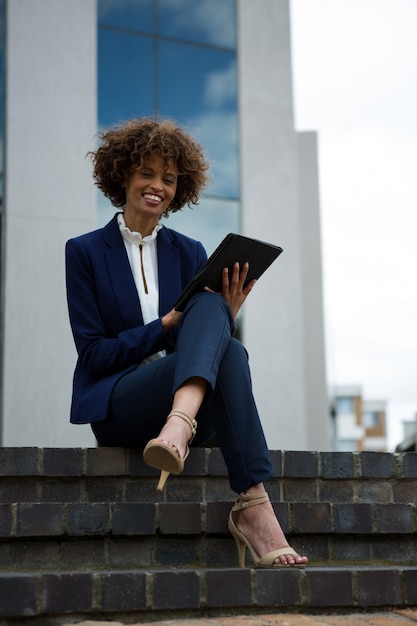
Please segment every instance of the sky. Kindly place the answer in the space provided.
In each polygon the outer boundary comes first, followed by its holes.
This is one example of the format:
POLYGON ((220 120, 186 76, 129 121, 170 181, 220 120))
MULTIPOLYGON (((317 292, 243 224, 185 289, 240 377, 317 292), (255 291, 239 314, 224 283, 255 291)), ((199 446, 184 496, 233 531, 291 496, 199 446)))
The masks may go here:
POLYGON ((327 373, 329 385, 359 385, 366 400, 386 400, 388 421, 388 449, 392 450, 403 437, 402 420, 412 420, 417 412, 417 44, 417 0, 290 0, 295 122, 296 130, 316 130, 318 134, 327 373))

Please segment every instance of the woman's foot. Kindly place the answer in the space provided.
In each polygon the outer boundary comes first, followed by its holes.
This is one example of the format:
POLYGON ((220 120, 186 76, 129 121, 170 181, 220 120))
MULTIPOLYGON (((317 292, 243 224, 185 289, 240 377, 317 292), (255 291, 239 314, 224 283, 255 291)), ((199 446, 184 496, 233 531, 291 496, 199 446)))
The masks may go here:
POLYGON ((184 463, 189 454, 189 444, 196 432, 197 422, 187 414, 179 410, 171 411, 167 418, 167 421, 160 433, 159 437, 149 441, 144 450, 143 455, 143 459, 148 465, 161 471, 160 478, 157 487, 157 491, 162 491, 170 473, 177 474, 181 473, 184 467, 184 463))
MULTIPOLYGON (((258 555, 261 557, 275 550, 281 549, 289 546, 288 542, 281 527, 273 509, 272 505, 269 500, 260 504, 242 509, 238 514, 236 524, 237 528, 253 547, 258 555)), ((290 553, 277 557, 274 562, 281 565, 295 566, 305 565, 309 562, 307 556, 294 555, 290 553)), ((249 490, 245 492, 252 495, 264 493, 264 488, 260 492, 249 490)))
POLYGON ((187 453, 188 448, 188 444, 192 436, 190 425, 186 422, 173 411, 172 414, 163 427, 159 435, 154 441, 159 441, 163 442, 170 447, 173 451, 178 453, 181 458, 184 458, 187 453))

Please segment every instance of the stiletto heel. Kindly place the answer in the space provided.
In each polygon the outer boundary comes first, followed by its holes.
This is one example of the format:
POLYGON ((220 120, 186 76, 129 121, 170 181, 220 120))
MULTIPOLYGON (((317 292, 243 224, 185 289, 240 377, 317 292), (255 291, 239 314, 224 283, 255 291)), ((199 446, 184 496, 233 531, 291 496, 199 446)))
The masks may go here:
POLYGON ((269 501, 269 495, 265 492, 261 494, 249 494, 241 493, 238 497, 236 502, 230 512, 228 522, 228 528, 230 532, 235 540, 238 553, 239 567, 245 567, 245 562, 246 548, 248 549, 256 567, 262 567, 266 568, 275 567, 305 567, 305 564, 283 564, 274 562, 277 557, 287 555, 298 556, 297 552, 289 546, 268 553, 262 557, 259 556, 249 541, 237 528, 234 518, 234 514, 238 515, 238 512, 249 507, 264 503, 269 501))
POLYGON ((239 567, 243 568, 245 567, 246 545, 238 536, 234 535, 233 535, 236 544, 238 555, 239 567))
POLYGON ((168 478, 170 474, 171 473, 163 470, 162 469, 157 487, 157 491, 163 491, 166 481, 168 478))
POLYGON ((175 474, 180 474, 183 470, 185 462, 189 454, 189 445, 192 441, 196 433, 197 424, 196 420, 192 418, 182 411, 174 410, 167 416, 167 422, 172 416, 176 416, 184 420, 190 427, 192 435, 188 442, 185 456, 181 457, 180 453, 172 443, 166 440, 159 438, 150 440, 144 450, 143 457, 146 464, 162 471, 160 477, 157 487, 157 491, 162 491, 165 485, 167 479, 170 473, 175 474))

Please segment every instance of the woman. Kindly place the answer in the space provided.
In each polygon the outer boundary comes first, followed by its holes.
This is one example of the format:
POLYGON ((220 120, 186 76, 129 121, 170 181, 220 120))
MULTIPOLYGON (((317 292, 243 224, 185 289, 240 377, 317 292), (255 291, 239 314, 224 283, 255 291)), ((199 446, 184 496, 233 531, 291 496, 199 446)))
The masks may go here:
POLYGON ((181 314, 171 304, 207 258, 202 244, 162 225, 161 218, 197 201, 206 183, 208 166, 199 145, 186 133, 172 122, 147 118, 133 120, 100 134, 101 144, 92 154, 95 183, 120 211, 104 228, 68 241, 66 247, 67 293, 70 319, 78 355, 75 372, 71 416, 72 423, 90 423, 99 445, 107 446, 144 447, 144 462, 162 471, 157 489, 162 490, 169 473, 181 473, 191 444, 202 445, 216 434, 229 472, 230 485, 239 495, 229 517, 229 529, 236 541, 240 565, 244 567, 246 547, 257 566, 304 566, 308 561, 289 547, 263 485, 272 474, 268 450, 253 397, 246 350, 232 335, 237 314, 256 281, 243 287, 249 267, 236 264, 231 275, 223 270, 221 295, 207 291, 193 297, 181 314))

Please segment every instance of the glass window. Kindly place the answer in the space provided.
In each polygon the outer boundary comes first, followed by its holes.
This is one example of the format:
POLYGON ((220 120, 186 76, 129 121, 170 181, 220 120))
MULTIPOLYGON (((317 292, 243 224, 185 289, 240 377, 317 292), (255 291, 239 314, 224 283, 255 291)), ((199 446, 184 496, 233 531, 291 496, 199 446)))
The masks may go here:
MULTIPOLYGON (((227 233, 239 231, 239 179, 236 47, 235 24, 235 0, 98 0, 98 20, 100 27, 98 37, 98 118, 100 129, 130 118, 156 114, 172 118, 185 127, 202 145, 211 167, 210 175, 212 179, 198 205, 191 210, 187 207, 162 222, 167 226, 179 230, 202 242, 209 255, 227 233)), ((99 192, 98 197, 98 223, 103 226, 117 211, 99 192)))
POLYGON ((158 31, 161 35, 178 38, 195 42, 217 46, 234 48, 236 44, 235 23, 235 0, 158 0, 157 4, 158 8, 157 15, 158 31))
POLYGON ((153 85, 152 40, 124 33, 99 29, 98 40, 98 117, 99 129, 136 116, 152 115, 153 111, 154 100, 153 85))
POLYGON ((160 113, 174 118, 180 123, 196 129, 196 138, 204 146, 206 155, 211 164, 212 181, 209 194, 235 198, 239 198, 238 169, 237 77, 235 55, 222 51, 196 47, 190 50, 190 46, 165 42, 160 42, 158 50, 158 108, 160 113))
POLYGON ((239 202, 232 200, 220 199, 216 199, 208 197, 202 197, 199 204, 191 209, 186 206, 180 211, 170 215, 168 219, 163 219, 163 224, 167 227, 181 232, 197 240, 202 242, 209 256, 228 233, 238 231, 239 227, 239 202))
POLYGON ((354 402, 353 398, 349 397, 340 397, 336 399, 337 413, 337 414, 341 415, 346 414, 354 414, 354 402))
POLYGON ((98 0, 98 21, 99 25, 104 25, 149 33, 153 32, 153 11, 152 0, 98 0))
POLYGON ((367 411, 363 413, 363 420, 362 418, 363 426, 367 429, 374 428, 378 427, 379 423, 378 414, 376 411, 367 411))

